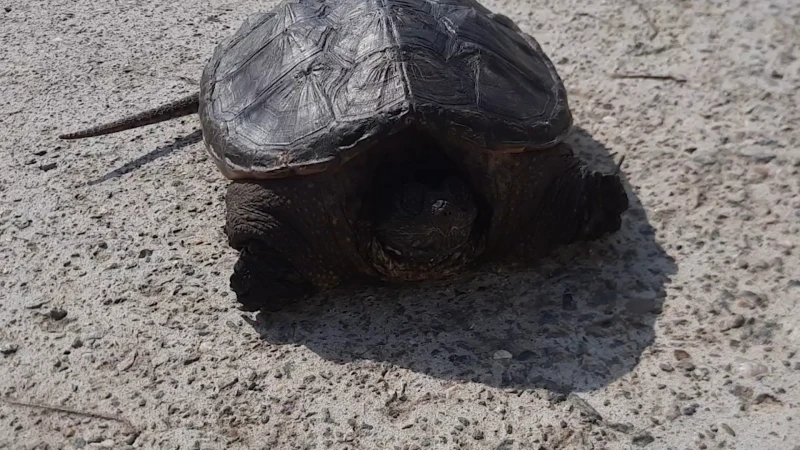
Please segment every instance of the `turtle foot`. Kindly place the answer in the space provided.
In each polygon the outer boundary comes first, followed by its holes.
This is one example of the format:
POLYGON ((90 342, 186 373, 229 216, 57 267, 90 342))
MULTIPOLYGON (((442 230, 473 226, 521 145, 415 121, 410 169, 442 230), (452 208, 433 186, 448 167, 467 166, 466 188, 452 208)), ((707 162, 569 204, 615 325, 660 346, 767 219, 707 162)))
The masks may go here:
POLYGON ((283 263, 277 254, 257 242, 252 242, 240 249, 240 255, 230 279, 230 286, 236 295, 242 309, 246 311, 263 311, 274 312, 282 309, 313 294, 315 290, 310 284, 306 283, 300 275, 287 264, 283 263))
POLYGON ((622 224, 621 216, 629 207, 629 200, 621 179, 617 171, 608 174, 590 170, 582 163, 577 163, 555 180, 548 190, 548 194, 540 205, 541 217, 546 217, 546 228, 540 232, 542 236, 551 236, 551 245, 568 245, 576 242, 594 240, 619 230, 622 224))
POLYGON ((586 174, 584 181, 585 211, 583 218, 583 225, 577 238, 583 240, 591 240, 598 239, 605 235, 618 231, 622 225, 622 215, 630 206, 625 188, 622 184, 622 180, 617 173, 605 174, 598 172, 591 172, 586 174))

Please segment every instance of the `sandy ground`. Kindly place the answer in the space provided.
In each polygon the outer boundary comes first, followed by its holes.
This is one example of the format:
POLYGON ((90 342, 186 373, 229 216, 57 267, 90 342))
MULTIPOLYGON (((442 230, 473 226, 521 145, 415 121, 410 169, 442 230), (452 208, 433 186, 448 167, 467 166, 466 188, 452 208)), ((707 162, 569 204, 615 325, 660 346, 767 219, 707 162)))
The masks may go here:
POLYGON ((321 449, 795 449, 800 441, 800 131, 800 3, 793 1, 545 1, 486 3, 532 33, 555 62, 568 88, 578 128, 572 140, 594 165, 610 167, 609 152, 627 155, 623 166, 633 204, 619 233, 595 244, 567 249, 528 272, 487 271, 435 285, 397 290, 373 288, 322 295, 298 311, 268 316, 240 313, 227 285, 236 254, 226 246, 222 231, 225 182, 205 154, 195 117, 106 137, 65 143, 56 134, 138 111, 195 91, 205 61, 215 45, 251 13, 270 8, 272 2, 174 1, 5 0, 0 3, 0 323, 0 448, 321 449), (637 72, 686 78, 687 82, 615 79, 609 73, 637 72), (47 405, 109 416, 102 418, 25 406, 8 401, 47 405))

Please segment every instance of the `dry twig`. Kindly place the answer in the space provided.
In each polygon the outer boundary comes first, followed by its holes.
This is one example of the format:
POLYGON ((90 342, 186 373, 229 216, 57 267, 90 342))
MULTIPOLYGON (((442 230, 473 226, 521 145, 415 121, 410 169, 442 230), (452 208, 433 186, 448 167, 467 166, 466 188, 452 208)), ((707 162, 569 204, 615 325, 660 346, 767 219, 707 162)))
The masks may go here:
POLYGON ((58 412, 86 417, 115 421, 123 424, 129 427, 132 431, 136 431, 136 428, 126 419, 103 414, 99 413, 80 411, 68 408, 42 404, 23 402, 6 398, 0 398, 2 402, 10 405, 41 409, 49 411, 58 412))
POLYGON ((658 80, 673 81, 679 83, 685 83, 687 80, 683 78, 676 77, 671 75, 657 75, 638 73, 631 73, 625 74, 613 73, 608 76, 617 79, 649 79, 658 80))

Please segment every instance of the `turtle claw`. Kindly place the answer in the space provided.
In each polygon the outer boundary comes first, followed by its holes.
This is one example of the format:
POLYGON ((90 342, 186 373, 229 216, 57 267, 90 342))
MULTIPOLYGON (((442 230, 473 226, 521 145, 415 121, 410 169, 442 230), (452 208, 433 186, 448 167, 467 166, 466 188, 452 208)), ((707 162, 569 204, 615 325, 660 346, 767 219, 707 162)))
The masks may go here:
MULTIPOLYGON (((625 159, 625 155, 622 155, 616 165, 615 169, 612 174, 612 175, 617 176, 620 174, 622 165, 625 159)), ((616 155, 616 153, 615 153, 611 155, 612 157, 616 155)))

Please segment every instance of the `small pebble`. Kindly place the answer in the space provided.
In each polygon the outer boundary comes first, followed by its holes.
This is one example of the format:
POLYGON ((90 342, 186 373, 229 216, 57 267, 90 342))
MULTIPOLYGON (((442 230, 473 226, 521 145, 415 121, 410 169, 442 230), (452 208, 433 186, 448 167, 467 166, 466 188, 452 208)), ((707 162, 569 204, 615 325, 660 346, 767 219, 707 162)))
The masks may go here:
POLYGON ((495 352, 493 356, 493 359, 497 360, 506 359, 511 359, 513 355, 509 352, 505 350, 500 350, 496 352, 495 352))
POLYGON ((669 363, 663 362, 665 363, 661 363, 659 366, 661 369, 662 370, 666 372, 671 372, 675 369, 669 363))
POLYGON ((59 321, 63 319, 67 316, 67 311, 62 309, 56 308, 53 309, 49 311, 49 317, 56 321, 59 321))
POLYGON ((683 350, 674 350, 674 356, 676 360, 681 361, 687 359, 691 357, 689 353, 683 350))
POLYGON ((651 443, 655 440, 653 436, 649 433, 644 431, 638 433, 632 437, 632 443, 637 446, 642 447, 646 446, 651 443))
POLYGON ((14 344, 5 344, 7 345, 0 346, 0 353, 6 356, 8 356, 14 354, 18 351, 18 345, 14 344))
POLYGON ((737 435, 736 434, 732 428, 728 425, 724 423, 721 423, 720 426, 724 431, 730 435, 735 437, 737 435))
POLYGON ((751 377, 755 377, 764 374, 768 373, 768 368, 762 364, 757 362, 742 360, 736 366, 736 371, 739 375, 751 377))
POLYGON ((49 163, 47 163, 40 166, 39 169, 46 172, 54 169, 57 167, 57 163, 53 162, 49 163))
POLYGON ((721 331, 725 331, 742 327, 746 321, 743 315, 736 315, 728 319, 721 322, 720 327, 721 331))

